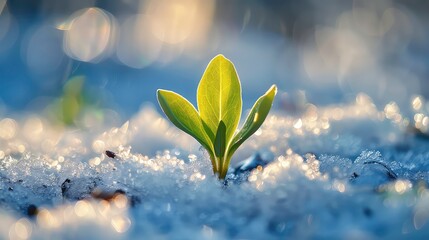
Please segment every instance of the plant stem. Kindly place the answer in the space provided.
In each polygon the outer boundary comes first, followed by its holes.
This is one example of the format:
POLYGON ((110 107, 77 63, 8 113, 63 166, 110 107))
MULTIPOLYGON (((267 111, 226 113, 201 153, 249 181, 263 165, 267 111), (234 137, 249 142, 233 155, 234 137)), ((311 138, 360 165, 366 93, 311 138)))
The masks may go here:
POLYGON ((227 172, 228 169, 221 169, 219 173, 219 179, 224 180, 226 176, 227 172))
POLYGON ((226 176, 229 168, 231 157, 230 157, 227 155, 226 154, 222 160, 221 172, 220 177, 221 179, 225 179, 226 176))
POLYGON ((223 158, 222 166, 223 170, 222 175, 223 176, 222 179, 225 179, 227 172, 228 174, 229 163, 231 160, 231 159, 229 156, 228 158, 226 154, 224 160, 223 158))
POLYGON ((219 170, 219 178, 222 180, 224 180, 227 174, 228 170, 229 163, 229 159, 226 158, 226 156, 221 159, 220 158, 219 164, 220 162, 220 166, 218 170, 219 170))
POLYGON ((215 174, 217 174, 219 170, 218 161, 215 156, 215 155, 211 153, 208 151, 210 156, 211 164, 212 162, 213 172, 215 174))
POLYGON ((217 174, 220 180, 221 178, 221 180, 225 179, 228 169, 228 164, 224 164, 224 161, 227 159, 223 159, 214 155, 210 155, 210 158, 213 166, 213 170, 214 174, 217 174))

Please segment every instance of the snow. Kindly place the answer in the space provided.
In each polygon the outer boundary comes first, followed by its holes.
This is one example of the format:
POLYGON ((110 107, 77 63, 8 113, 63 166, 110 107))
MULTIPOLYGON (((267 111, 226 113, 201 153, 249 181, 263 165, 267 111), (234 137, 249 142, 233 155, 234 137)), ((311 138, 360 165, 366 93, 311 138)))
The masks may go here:
POLYGON ((193 139, 178 130, 152 107, 146 105, 133 117, 118 127, 103 125, 89 129, 59 128, 36 114, 0 119, 0 223, 0 239, 138 239, 143 237, 150 239, 271 239, 284 238, 371 239, 428 238, 429 200, 429 154, 425 129, 428 123, 423 120, 426 115, 414 117, 416 100, 411 99, 408 118, 393 102, 379 110, 366 94, 358 94, 352 103, 319 107, 309 103, 294 108, 295 112, 291 113, 281 107, 276 107, 261 128, 239 150, 234 158, 226 183, 219 181, 213 174, 208 156, 193 139), (238 181, 234 181, 234 173, 242 174, 238 181), (105 154, 106 149, 113 152, 110 157, 105 154))

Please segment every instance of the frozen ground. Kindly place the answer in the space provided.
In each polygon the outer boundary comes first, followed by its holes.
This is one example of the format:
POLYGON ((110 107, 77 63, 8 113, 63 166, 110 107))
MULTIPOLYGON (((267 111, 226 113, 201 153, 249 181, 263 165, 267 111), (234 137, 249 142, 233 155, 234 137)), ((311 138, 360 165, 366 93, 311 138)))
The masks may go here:
POLYGON ((195 141, 176 129, 151 107, 146 107, 119 128, 100 126, 84 130, 63 129, 53 126, 41 117, 24 115, 0 120, 0 239, 148 239, 273 239, 280 238, 303 239, 307 238, 326 239, 427 239, 429 235, 429 191, 427 187, 429 180, 429 161, 428 138, 425 133, 429 122, 424 98, 415 97, 404 115, 393 102, 378 110, 367 95, 360 94, 349 104, 320 107, 307 103, 290 105, 281 102, 281 97, 277 97, 276 107, 262 127, 237 153, 232 166, 256 153, 260 155, 258 161, 262 164, 248 173, 231 169, 228 183, 221 183, 213 176, 208 158, 195 141), (107 149, 117 155, 113 159, 105 155, 107 149), (242 174, 234 177, 233 172, 242 174))

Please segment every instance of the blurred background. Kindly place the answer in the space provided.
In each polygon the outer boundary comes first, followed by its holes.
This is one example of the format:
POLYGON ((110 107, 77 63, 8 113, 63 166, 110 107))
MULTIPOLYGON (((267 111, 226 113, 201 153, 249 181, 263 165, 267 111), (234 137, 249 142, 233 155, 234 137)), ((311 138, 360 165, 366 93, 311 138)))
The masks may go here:
POLYGON ((306 0, 299 1, 225 0, 120 0, 116 1, 72 0, 63 1, 51 0, 0 0, 0 115, 5 116, 33 112, 44 114, 64 124, 89 126, 96 121, 118 122, 128 119, 147 103, 156 106, 156 89, 163 88, 178 92, 194 103, 197 85, 208 62, 216 55, 221 53, 234 62, 242 83, 244 104, 246 109, 275 82, 280 89, 275 108, 292 111, 300 104, 307 101, 319 106, 348 102, 359 93, 366 93, 380 108, 394 100, 400 107, 407 105, 417 96, 428 97, 429 63, 429 1, 391 1, 384 0, 328 1, 306 0))

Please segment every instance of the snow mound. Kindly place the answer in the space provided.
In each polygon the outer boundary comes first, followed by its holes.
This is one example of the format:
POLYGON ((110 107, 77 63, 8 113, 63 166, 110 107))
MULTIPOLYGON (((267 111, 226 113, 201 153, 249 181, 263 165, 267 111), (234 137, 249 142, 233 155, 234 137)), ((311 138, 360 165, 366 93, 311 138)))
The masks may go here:
POLYGON ((195 141, 172 126, 152 108, 145 107, 134 117, 119 127, 102 126, 86 130, 64 129, 53 126, 41 117, 34 115, 0 119, 0 139, 0 221, 0 239, 121 239, 156 238, 179 239, 253 239, 302 238, 357 239, 428 238, 429 200, 429 153, 424 131, 414 132, 409 130, 412 123, 391 105, 379 111, 367 96, 361 94, 351 104, 319 108, 309 104, 302 113, 292 117, 280 110, 270 115, 262 127, 237 151, 228 176, 241 173, 241 181, 220 181, 213 175, 208 157, 195 141), (237 163, 252 155, 246 162, 237 163))

